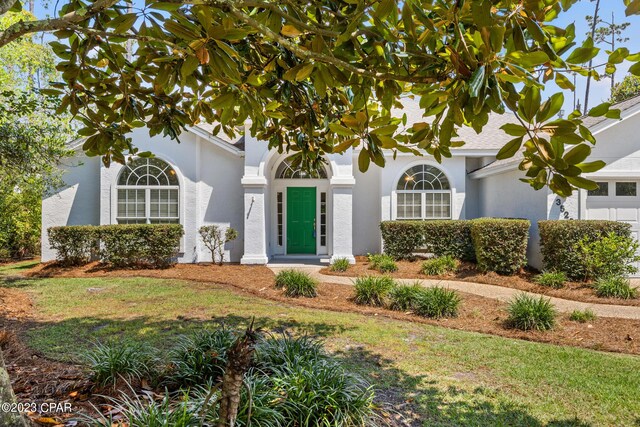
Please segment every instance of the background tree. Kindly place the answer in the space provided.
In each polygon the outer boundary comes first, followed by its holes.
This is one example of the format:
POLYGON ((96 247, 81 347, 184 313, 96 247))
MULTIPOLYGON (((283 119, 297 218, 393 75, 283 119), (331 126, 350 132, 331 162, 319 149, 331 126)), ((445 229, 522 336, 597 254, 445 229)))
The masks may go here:
MULTIPOLYGON (((610 21, 607 21, 599 17, 587 16, 586 18, 593 32, 595 44, 604 44, 608 45, 608 50, 615 51, 618 43, 624 43, 630 39, 623 36, 625 31, 631 23, 627 22, 624 22, 618 25, 615 20, 615 15, 612 11, 610 21)), ((616 69, 615 64, 607 64, 604 75, 608 77, 611 81, 611 85, 612 91, 615 84, 615 73, 616 69)))
POLYGON ((628 75, 620 82, 615 85, 611 92, 610 103, 618 103, 636 96, 640 96, 640 77, 632 75, 628 75))
MULTIPOLYGON (((38 253, 39 247, 41 220, 41 201, 43 193, 57 186, 60 180, 57 164, 71 152, 64 145, 73 135, 68 115, 55 113, 60 100, 40 95, 37 90, 56 76, 54 56, 50 48, 36 43, 29 35, 18 40, 10 46, 0 48, 0 132, 0 218, 0 258, 16 257, 20 258, 38 253)), ((0 30, 22 20, 35 20, 31 14, 24 12, 13 14, 8 14, 0 18, 0 30)))
MULTIPOLYGON (((515 113, 519 125, 507 125, 503 130, 514 137, 500 152, 498 158, 507 158, 522 150, 524 180, 537 189, 547 185, 560 195, 569 195, 574 188, 594 188, 594 183, 580 176, 605 166, 603 162, 585 162, 595 140, 580 120, 578 111, 559 121, 556 116, 564 101, 561 92, 544 101, 540 93, 546 82, 554 81, 563 89, 574 89, 568 75, 574 72, 586 76, 596 73, 582 66, 599 54, 592 37, 577 46, 574 26, 559 28, 549 23, 570 9, 575 0, 526 1, 504 0, 404 0, 335 0, 270 2, 261 0, 212 0, 181 2, 148 0, 128 13, 128 5, 115 0, 65 1, 57 18, 17 23, 0 33, 0 46, 7 46, 26 34, 50 30, 56 39, 49 44, 59 59, 57 66, 62 78, 47 93, 61 97, 60 111, 69 111, 83 124, 79 132, 86 140, 83 147, 88 155, 101 155, 106 165, 138 152, 127 136, 133 128, 147 126, 151 135, 162 133, 177 138, 184 128, 201 120, 218 124, 216 129, 232 134, 250 118, 250 132, 275 148, 293 150, 312 165, 322 161, 322 154, 360 147, 359 168, 364 171, 373 163, 384 167, 386 152, 429 153, 438 161, 451 155, 451 148, 463 145, 455 130, 466 125, 480 132, 492 114, 515 113), (405 119, 392 113, 406 96, 419 98, 425 120, 407 126, 405 119), (134 39, 130 61, 125 46, 134 39)), ((609 55, 609 64, 632 60, 631 73, 640 75, 640 55, 617 49, 609 55)), ((589 115, 619 117, 606 103, 589 110, 589 115)), ((14 0, 0 0, 0 13, 22 7, 14 0)), ((628 14, 640 13, 640 0, 624 0, 628 14)))

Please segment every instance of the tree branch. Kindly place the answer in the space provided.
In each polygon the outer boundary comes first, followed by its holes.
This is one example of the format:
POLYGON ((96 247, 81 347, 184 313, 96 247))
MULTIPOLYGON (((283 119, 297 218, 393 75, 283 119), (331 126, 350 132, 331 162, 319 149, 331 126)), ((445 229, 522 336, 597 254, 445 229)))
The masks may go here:
MULTIPOLYGON (((52 18, 34 21, 20 21, 10 26, 4 31, 0 33, 0 47, 6 46, 13 41, 24 35, 39 32, 46 32, 64 29, 68 29, 71 24, 76 24, 89 19, 93 16, 115 5, 120 0, 98 0, 82 15, 72 12, 59 18, 52 18)), ((12 0, 0 0, 0 9, 3 2, 12 0)))
POLYGON ((6 13, 13 7, 17 0, 0 0, 0 15, 4 15, 6 13))

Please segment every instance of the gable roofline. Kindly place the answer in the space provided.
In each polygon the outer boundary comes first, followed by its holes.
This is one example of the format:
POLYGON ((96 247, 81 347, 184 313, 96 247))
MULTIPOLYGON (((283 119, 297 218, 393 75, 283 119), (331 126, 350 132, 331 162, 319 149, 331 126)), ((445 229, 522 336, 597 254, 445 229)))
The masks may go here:
POLYGON ((217 136, 212 134, 207 130, 197 125, 193 126, 190 126, 185 129, 190 132, 197 136, 206 140, 216 146, 228 152, 240 157, 244 157, 244 150, 239 147, 240 143, 243 143, 244 137, 235 144, 228 142, 217 136))
MULTIPOLYGON (((611 107, 621 109, 621 119, 614 119, 603 117, 586 117, 583 124, 590 129, 593 135, 595 136, 617 125, 622 122, 640 114, 640 95, 634 97, 616 104, 611 107)), ((517 153, 513 158, 501 160, 497 160, 477 170, 471 172, 467 175, 472 179, 479 179, 517 169, 522 158, 521 153, 517 153)))

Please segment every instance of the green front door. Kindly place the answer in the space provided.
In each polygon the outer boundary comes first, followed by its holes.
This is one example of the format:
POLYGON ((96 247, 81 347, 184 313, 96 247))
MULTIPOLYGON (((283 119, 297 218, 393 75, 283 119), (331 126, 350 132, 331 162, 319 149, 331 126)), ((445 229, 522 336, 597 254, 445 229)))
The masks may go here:
POLYGON ((316 187, 287 187, 287 205, 287 254, 316 254, 316 231, 315 227, 316 219, 316 187))

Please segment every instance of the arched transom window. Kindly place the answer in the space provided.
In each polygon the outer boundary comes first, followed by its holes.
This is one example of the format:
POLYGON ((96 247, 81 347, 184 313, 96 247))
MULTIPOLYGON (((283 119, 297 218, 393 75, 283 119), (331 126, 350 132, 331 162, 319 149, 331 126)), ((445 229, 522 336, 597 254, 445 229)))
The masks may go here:
POLYGON ((166 162, 157 158, 139 158, 129 162, 123 169, 118 179, 117 188, 117 222, 123 224, 166 223, 179 223, 179 181, 175 170, 166 162))
POLYGON ((309 171, 303 169, 301 163, 295 161, 293 156, 291 156, 281 162, 276 171, 275 177, 278 179, 327 179, 327 172, 324 166, 320 165, 317 169, 309 171))
POLYGON ((397 183, 396 192, 396 215, 397 219, 451 219, 451 189, 449 181, 442 171, 435 167, 423 164, 412 167, 406 171, 397 183))

